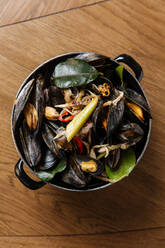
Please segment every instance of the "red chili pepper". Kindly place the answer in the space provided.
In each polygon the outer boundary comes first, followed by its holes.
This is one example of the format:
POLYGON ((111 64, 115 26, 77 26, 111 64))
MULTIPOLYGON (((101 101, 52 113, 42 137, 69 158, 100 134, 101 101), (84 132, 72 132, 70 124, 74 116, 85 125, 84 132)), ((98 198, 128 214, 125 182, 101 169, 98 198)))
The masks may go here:
POLYGON ((71 114, 67 111, 64 112, 64 113, 59 116, 59 120, 63 122, 67 122, 73 119, 74 116, 72 115, 67 116, 69 114, 71 114), (66 115, 67 117, 65 117, 66 115))
POLYGON ((82 141, 77 137, 74 137, 73 140, 74 144, 75 142, 76 144, 79 149, 80 154, 82 154, 84 150, 82 141))

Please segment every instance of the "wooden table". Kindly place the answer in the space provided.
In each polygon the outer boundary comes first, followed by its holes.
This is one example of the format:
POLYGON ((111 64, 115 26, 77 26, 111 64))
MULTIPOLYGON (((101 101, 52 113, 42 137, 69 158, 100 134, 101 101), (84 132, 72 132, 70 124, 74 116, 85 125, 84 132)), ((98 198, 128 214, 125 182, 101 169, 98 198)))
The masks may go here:
POLYGON ((0 128, 0 241, 0 247, 10 248, 32 247, 41 248, 60 247, 75 248, 80 247, 145 248, 165 248, 165 116, 165 29, 165 0, 122 0, 118 1, 80 0, 30 0, 1 0, 0 5, 0 128), (44 61, 52 57, 70 51, 93 51, 113 57, 123 53, 131 54, 142 66, 144 71, 143 87, 151 104, 153 119, 152 133, 149 145, 142 160, 133 172, 130 177, 110 187, 100 191, 84 193, 73 193, 60 190, 47 186, 37 191, 31 191, 24 187, 16 178, 13 171, 14 165, 19 158, 13 143, 10 128, 10 118, 12 105, 19 86, 26 76, 37 66, 44 61))

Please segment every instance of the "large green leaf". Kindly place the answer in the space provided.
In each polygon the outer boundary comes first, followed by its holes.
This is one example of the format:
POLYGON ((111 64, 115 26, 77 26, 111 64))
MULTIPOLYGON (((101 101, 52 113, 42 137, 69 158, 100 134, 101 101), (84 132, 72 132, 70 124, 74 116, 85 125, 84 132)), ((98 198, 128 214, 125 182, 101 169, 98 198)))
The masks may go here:
POLYGON ((95 79, 98 75, 98 71, 94 67, 90 65, 85 61, 77 59, 69 58, 71 59, 68 59, 64 62, 60 63, 55 66, 55 69, 53 74, 55 85, 60 88, 66 88, 80 86, 85 85, 89 83, 95 79))
POLYGON ((124 89, 125 88, 125 84, 123 80, 123 69, 124 69, 123 65, 118 65, 120 66, 117 66, 115 70, 116 70, 117 74, 119 77, 121 81, 121 85, 124 89))
POLYGON ((45 181, 49 181, 53 179, 56 174, 57 173, 61 172, 66 168, 67 164, 68 163, 64 160, 61 160, 59 163, 53 170, 49 171, 43 171, 35 172, 36 176, 38 176, 41 180, 45 181))
POLYGON ((133 149, 129 148, 129 149, 121 151, 121 157, 119 163, 119 168, 116 170, 110 168, 106 165, 105 164, 106 173, 109 178, 111 182, 116 182, 120 180, 129 175, 132 170, 134 169, 136 162, 136 157, 134 152, 133 149))

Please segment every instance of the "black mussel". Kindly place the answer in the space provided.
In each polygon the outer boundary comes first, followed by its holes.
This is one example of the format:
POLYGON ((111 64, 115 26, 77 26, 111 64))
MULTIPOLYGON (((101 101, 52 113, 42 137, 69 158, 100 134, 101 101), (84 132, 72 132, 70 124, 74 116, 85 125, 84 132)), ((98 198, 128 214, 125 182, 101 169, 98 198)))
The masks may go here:
POLYGON ((120 127, 119 132, 119 137, 120 141, 125 142, 131 146, 134 145, 142 139, 144 135, 144 132, 142 128, 136 123, 126 123, 128 124, 124 124, 120 127))
POLYGON ((77 165, 78 166, 80 166, 81 170, 85 172, 90 173, 92 175, 99 175, 103 172, 104 168, 103 164, 98 160, 92 158, 88 156, 82 155, 74 155, 76 156, 72 156, 74 157, 72 158, 77 165))
POLYGON ((54 140, 54 141, 56 144, 58 149, 62 149, 68 151, 72 151, 72 146, 71 142, 68 142, 66 137, 65 134, 62 133, 66 131, 63 130, 66 130, 62 127, 58 129, 57 136, 54 140), (58 135, 59 133, 59 137, 58 135))
POLYGON ((54 144, 55 143, 57 150, 72 151, 72 146, 71 142, 68 142, 65 134, 65 128, 62 126, 58 127, 57 124, 54 123, 50 121, 48 123, 49 128, 50 128, 56 135, 53 140, 54 144))
POLYGON ((86 186, 86 185, 90 180, 90 175, 87 174, 87 175, 82 171, 80 167, 76 162, 74 158, 75 157, 70 157, 68 161, 68 164, 67 169, 63 172, 61 176, 61 180, 66 183, 76 187, 77 188, 82 188, 86 186))
POLYGON ((49 124, 45 123, 44 123, 43 127, 42 136, 44 141, 51 151, 55 153, 60 159, 67 159, 67 153, 72 150, 72 145, 69 141, 68 143, 64 132, 65 129, 62 127, 57 128, 57 126, 58 125, 54 124, 55 128, 54 128, 52 123, 50 121, 49 124))
POLYGON ((35 80, 33 79, 29 81, 21 90, 16 100, 16 102, 14 108, 12 123, 13 125, 13 131, 15 132, 16 127, 20 122, 20 118, 24 108, 28 100, 32 90, 34 86, 35 80))
POLYGON ((42 133, 42 137, 45 143, 51 151, 57 155, 58 157, 59 155, 56 144, 54 141, 55 135, 56 137, 56 132, 52 129, 50 127, 47 123, 44 123, 42 133))
MULTIPOLYGON (((145 127, 146 123, 147 124, 146 120, 148 119, 144 117, 147 117, 143 115, 143 118, 144 119, 139 118, 133 111, 131 108, 129 108, 125 103, 125 107, 124 118, 123 123, 128 122, 132 123, 136 123, 141 126, 145 127)), ((141 113, 143 114, 143 112, 141 113)))
POLYGON ((64 104, 65 102, 64 97, 62 93, 61 89, 55 86, 50 86, 49 89, 49 98, 51 103, 52 104, 50 105, 55 107, 55 105, 64 104))
POLYGON ((104 65, 106 62, 106 57, 102 55, 97 54, 92 52, 87 52, 85 53, 80 54, 76 56, 75 55, 75 59, 78 59, 83 60, 87 62, 88 62, 96 67, 99 65, 104 65))
POLYGON ((23 151, 26 159, 29 164, 33 167, 37 166, 40 161, 41 157, 41 145, 40 140, 38 136, 32 136, 29 130, 25 121, 24 120, 22 127, 20 127, 20 138, 22 146, 23 151))
POLYGON ((129 101, 130 101, 134 103, 146 111, 146 112, 150 114, 150 109, 147 102, 144 97, 139 94, 135 91, 131 89, 127 88, 125 91, 125 96, 129 103, 129 101))
POLYGON ((111 151, 108 156, 105 160, 105 164, 106 164, 111 168, 116 168, 120 159, 120 150, 118 147, 118 149, 111 151))
POLYGON ((124 112, 124 101, 122 98, 117 104, 110 106, 109 105, 109 109, 107 119, 107 139, 109 144, 111 145, 112 143, 112 136, 117 129, 122 120, 124 112))
POLYGON ((39 75, 35 83, 35 87, 33 87, 32 93, 29 98, 24 108, 24 116, 26 120, 28 127, 32 135, 33 133, 34 137, 39 131, 41 127, 44 110, 44 96, 43 91, 44 79, 40 76, 39 75))
POLYGON ((146 118, 151 118, 150 108, 149 107, 144 97, 139 94, 135 91, 129 88, 125 90, 126 104, 131 113, 132 113, 143 123, 144 123, 146 118))
POLYGON ((46 150, 45 148, 43 152, 42 150, 42 155, 41 160, 39 166, 40 170, 48 170, 58 164, 59 160, 59 158, 55 155, 56 154, 50 151, 50 150, 46 148, 46 150))
POLYGON ((103 104, 103 100, 99 100, 98 104, 92 115, 93 129, 96 134, 97 119, 98 121, 100 118, 101 113, 103 104))

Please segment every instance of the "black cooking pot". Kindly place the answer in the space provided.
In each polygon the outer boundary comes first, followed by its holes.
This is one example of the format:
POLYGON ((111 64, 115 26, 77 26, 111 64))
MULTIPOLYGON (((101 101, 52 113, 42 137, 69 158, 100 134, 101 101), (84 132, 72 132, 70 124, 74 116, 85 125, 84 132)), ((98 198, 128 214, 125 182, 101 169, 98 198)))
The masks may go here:
MULTIPOLYGON (((129 87, 135 90, 145 98, 148 104, 149 103, 145 94, 140 84, 143 76, 143 72, 141 67, 130 55, 122 54, 114 59, 110 59, 112 63, 116 66, 118 66, 120 61, 129 66, 134 72, 136 76, 134 76, 125 68, 123 75, 126 80, 129 87)), ((45 185, 46 183, 42 181, 35 181, 30 178, 25 172, 23 168, 23 163, 30 169, 32 173, 34 173, 30 166, 25 162, 24 156, 21 151, 19 147, 17 137, 15 137, 13 131, 12 127, 12 133, 14 142, 17 150, 21 158, 15 166, 15 173, 19 180, 28 188, 33 190, 38 189, 45 185)), ((54 69, 55 65, 62 61, 83 53, 81 52, 75 52, 71 53, 64 54, 50 59, 39 66, 33 71, 30 74, 24 81, 21 86, 16 96, 18 96, 23 87, 27 84, 27 82, 33 78, 36 74, 42 73, 45 75, 51 75, 54 69)), ((55 187, 71 191, 90 191, 99 189, 107 187, 111 185, 109 182, 97 181, 91 185, 89 185, 82 189, 77 189, 73 186, 69 185, 57 180, 58 181, 51 183, 47 183, 55 187)), ((137 159, 136 166, 144 154, 144 153, 148 144, 150 136, 152 120, 149 118, 146 128, 146 132, 145 136, 142 141, 138 145, 136 151, 136 155, 137 159)), ((14 108, 13 106, 12 115, 12 120, 13 118, 14 108)))

